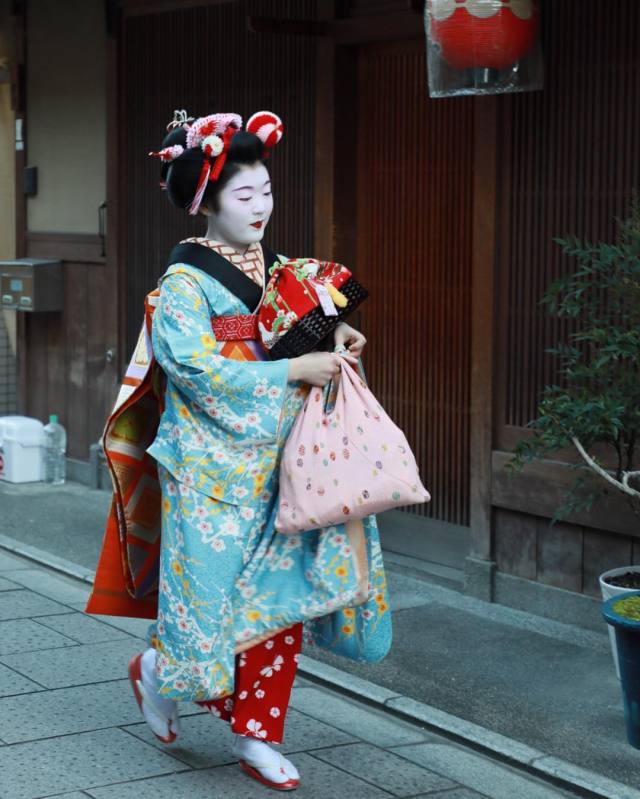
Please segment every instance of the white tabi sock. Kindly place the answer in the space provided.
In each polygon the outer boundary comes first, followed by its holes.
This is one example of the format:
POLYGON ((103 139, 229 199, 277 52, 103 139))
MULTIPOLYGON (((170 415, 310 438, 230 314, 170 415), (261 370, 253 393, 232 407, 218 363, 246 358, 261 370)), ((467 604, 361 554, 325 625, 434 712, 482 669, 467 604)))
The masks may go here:
POLYGON ((153 648, 149 648, 144 653, 141 660, 141 669, 142 681, 145 688, 154 705, 160 713, 168 718, 175 712, 176 706, 175 700, 162 697, 158 694, 159 684, 155 671, 156 655, 156 650, 153 648))
POLYGON ((295 766, 279 752, 271 748, 268 744, 253 737, 236 734, 234 738, 233 750, 236 755, 260 771, 265 778, 273 782, 280 783, 285 782, 289 779, 299 779, 300 775, 295 766))

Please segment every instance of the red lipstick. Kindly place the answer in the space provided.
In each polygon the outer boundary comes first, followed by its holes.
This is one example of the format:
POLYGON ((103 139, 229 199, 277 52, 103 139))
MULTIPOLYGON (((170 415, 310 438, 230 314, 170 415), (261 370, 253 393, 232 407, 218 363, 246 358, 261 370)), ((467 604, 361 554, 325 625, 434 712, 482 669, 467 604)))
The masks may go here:
POLYGON ((263 226, 263 222, 262 221, 258 221, 260 222, 252 223, 251 227, 252 226, 257 229, 259 229, 263 226))

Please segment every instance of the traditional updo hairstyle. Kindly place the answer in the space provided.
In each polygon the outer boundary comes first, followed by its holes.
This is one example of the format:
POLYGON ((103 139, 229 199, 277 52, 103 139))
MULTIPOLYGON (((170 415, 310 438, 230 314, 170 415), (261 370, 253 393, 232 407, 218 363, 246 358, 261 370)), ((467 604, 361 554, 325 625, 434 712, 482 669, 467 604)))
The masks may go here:
MULTIPOLYGON (((171 131, 162 142, 162 148, 179 145, 185 148, 184 153, 171 162, 162 164, 161 179, 165 186, 168 198, 176 207, 186 210, 194 198, 202 169, 203 162, 206 156, 200 146, 186 149, 187 129, 180 127, 171 131)), ((265 144, 254 134, 239 130, 231 139, 226 161, 217 180, 208 182, 201 204, 210 208, 215 212, 219 211, 218 197, 222 189, 241 169, 244 165, 251 166, 258 162, 265 163, 265 144)))
POLYGON ((176 206, 193 214, 204 204, 214 212, 219 212, 219 194, 224 187, 243 167, 265 162, 272 147, 280 141, 283 131, 281 119, 271 112, 258 112, 250 118, 245 131, 239 129, 242 124, 241 118, 234 114, 221 114, 197 119, 187 118, 185 111, 175 111, 168 135, 163 139, 161 152, 149 154, 161 157, 161 185, 166 189, 169 200, 176 206), (203 181, 208 174, 216 174, 215 169, 219 173, 215 179, 203 181), (226 147, 226 151, 219 162, 220 154, 226 147))

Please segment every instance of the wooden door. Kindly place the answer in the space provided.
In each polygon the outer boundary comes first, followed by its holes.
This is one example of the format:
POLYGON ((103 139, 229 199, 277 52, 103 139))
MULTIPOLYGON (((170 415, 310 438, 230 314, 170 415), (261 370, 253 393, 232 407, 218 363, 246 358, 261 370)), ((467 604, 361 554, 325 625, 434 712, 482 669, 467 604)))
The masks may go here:
MULTIPOLYGON (((357 230, 355 251, 358 274, 372 294, 362 311, 362 326, 370 342, 365 365, 375 393, 392 416, 405 431, 417 457, 423 478, 432 495, 431 503, 410 510, 440 523, 426 527, 460 533, 469 523, 469 441, 473 121, 471 102, 466 98, 430 100, 427 93, 424 40, 361 47, 357 60, 357 230)), ((421 547, 409 546, 412 555, 421 547)))

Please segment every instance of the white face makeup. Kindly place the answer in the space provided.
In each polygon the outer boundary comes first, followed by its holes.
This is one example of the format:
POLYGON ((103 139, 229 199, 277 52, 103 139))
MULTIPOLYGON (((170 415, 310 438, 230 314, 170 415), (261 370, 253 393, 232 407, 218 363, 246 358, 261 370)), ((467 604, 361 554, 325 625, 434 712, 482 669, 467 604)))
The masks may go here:
POLYGON ((271 185, 268 171, 262 163, 251 166, 244 166, 224 187, 219 196, 219 213, 209 212, 207 237, 223 242, 239 250, 245 249, 249 244, 261 241, 273 209, 273 198, 271 192, 271 185))

